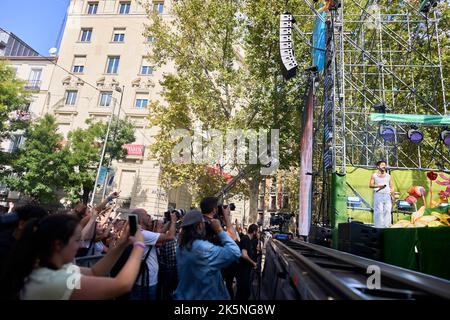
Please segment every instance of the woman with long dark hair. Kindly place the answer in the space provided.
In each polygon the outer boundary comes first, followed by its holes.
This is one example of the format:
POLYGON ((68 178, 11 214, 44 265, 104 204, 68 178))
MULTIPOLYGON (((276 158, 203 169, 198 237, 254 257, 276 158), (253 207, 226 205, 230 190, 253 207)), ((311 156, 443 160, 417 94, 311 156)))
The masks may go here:
POLYGON ((223 281, 221 273, 221 269, 228 266, 238 259, 241 255, 240 249, 232 238, 223 230, 219 221, 214 219, 210 221, 211 228, 217 236, 222 246, 215 245, 210 242, 205 240, 206 236, 205 222, 202 215, 199 211, 193 210, 186 214, 181 225, 182 229, 179 239, 179 244, 176 257, 179 282, 175 294, 175 299, 180 300, 229 300, 230 297, 223 281))
POLYGON ((5 299, 57 300, 78 299, 113 299, 131 290, 139 271, 140 264, 144 246, 142 234, 139 229, 134 237, 129 237, 127 228, 115 247, 91 268, 81 268, 72 263, 78 249, 81 236, 81 227, 78 220, 75 216, 66 214, 53 214, 41 220, 32 220, 27 223, 20 239, 17 243, 13 254, 1 276, 0 298, 5 299), (108 273, 123 251, 131 243, 133 243, 133 250, 125 265, 115 278, 107 277, 108 273))

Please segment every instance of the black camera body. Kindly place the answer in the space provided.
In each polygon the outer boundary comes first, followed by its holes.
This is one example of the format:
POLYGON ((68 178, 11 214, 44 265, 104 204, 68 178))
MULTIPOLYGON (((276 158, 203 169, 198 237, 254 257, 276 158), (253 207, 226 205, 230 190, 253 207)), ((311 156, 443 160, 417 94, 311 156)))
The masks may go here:
POLYGON ((179 221, 186 213, 187 212, 183 209, 172 209, 174 210, 169 210, 165 212, 164 213, 164 221, 165 223, 171 221, 171 213, 175 213, 177 217, 177 221, 179 221))
POLYGON ((223 216, 223 208, 225 208, 225 209, 229 206, 230 210, 231 211, 235 211, 235 207, 236 208, 234 203, 230 203, 229 205, 226 205, 219 204, 218 207, 218 218, 224 217, 223 216))

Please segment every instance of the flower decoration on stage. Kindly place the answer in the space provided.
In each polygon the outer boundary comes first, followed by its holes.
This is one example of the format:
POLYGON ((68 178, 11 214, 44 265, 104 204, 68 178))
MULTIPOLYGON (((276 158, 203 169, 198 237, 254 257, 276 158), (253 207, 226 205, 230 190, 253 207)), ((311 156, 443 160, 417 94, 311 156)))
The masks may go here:
POLYGON ((435 227, 442 226, 450 226, 450 215, 443 213, 433 212, 432 215, 433 216, 440 220, 438 221, 433 221, 433 225, 428 225, 431 226, 435 227))
POLYGON ((432 215, 424 215, 425 211, 425 206, 423 206, 416 212, 415 212, 411 215, 411 219, 410 221, 406 220, 401 220, 399 221, 395 224, 390 227, 392 228, 407 228, 424 227, 428 226, 433 222, 438 219, 436 216, 432 215))
POLYGON ((437 205, 443 204, 447 204, 448 202, 448 197, 450 197, 450 178, 447 177, 443 174, 439 174, 439 178, 443 179, 441 180, 443 181, 437 180, 436 183, 442 186, 446 186, 446 189, 439 192, 440 199, 440 203, 437 205))
POLYGON ((436 172, 430 171, 428 173, 427 171, 427 176, 430 181, 429 183, 430 185, 429 191, 430 193, 429 200, 430 198, 430 207, 433 207, 433 202, 432 197, 433 199, 432 187, 433 181, 435 181, 436 180, 438 176, 436 172))
POLYGON ((418 198, 423 198, 424 203, 425 205, 425 199, 424 199, 426 192, 425 188, 421 186, 412 186, 408 191, 409 196, 404 200, 411 205, 412 205, 416 203, 418 198))
POLYGON ((427 176, 429 180, 434 181, 437 179, 438 175, 438 174, 432 171, 428 172, 427 171, 427 176))

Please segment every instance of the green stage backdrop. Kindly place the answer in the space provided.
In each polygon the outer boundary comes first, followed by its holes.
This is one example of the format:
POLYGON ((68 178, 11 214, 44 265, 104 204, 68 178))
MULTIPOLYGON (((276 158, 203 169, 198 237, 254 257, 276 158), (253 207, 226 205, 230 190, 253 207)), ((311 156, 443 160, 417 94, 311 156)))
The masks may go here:
MULTIPOLYGON (((368 188, 371 176, 377 170, 370 170, 362 168, 348 167, 347 168, 346 182, 347 180, 347 196, 359 196, 369 205, 365 206, 367 210, 348 208, 347 213, 349 218, 367 223, 373 223, 373 212, 368 207, 373 207, 373 189, 368 188)), ((429 207, 429 193, 430 185, 425 172, 421 171, 405 170, 395 170, 390 172, 393 179, 395 191, 400 192, 400 199, 405 199, 408 195, 407 191, 412 186, 423 186, 427 192, 426 196, 427 208, 429 207)), ((433 191, 433 201, 439 202, 439 191, 444 190, 446 187, 438 185, 434 180, 432 189, 433 191)), ((393 216, 394 224, 399 219, 410 219, 410 215, 397 214, 395 212, 393 216)), ((423 205, 423 201, 418 198, 417 205, 418 209, 423 205)), ((429 213, 434 210, 426 210, 426 214, 431 214, 429 213)))
MULTIPOLYGON (((382 230, 383 256, 382 260, 387 263, 433 275, 450 280, 450 227, 426 228, 387 228, 382 230)), ((333 244, 337 244, 337 227, 339 223, 346 222, 348 218, 368 223, 373 223, 373 214, 371 208, 373 204, 373 190, 368 187, 371 175, 376 171, 362 168, 347 167, 347 176, 340 176, 336 174, 333 177, 333 208, 332 212, 333 244), (357 196, 363 199, 363 206, 359 209, 347 208, 346 200, 347 196, 357 196)), ((429 193, 430 185, 425 172, 417 171, 395 170, 390 173, 393 178, 395 190, 400 192, 400 199, 404 199, 408 196, 407 191, 412 186, 422 186, 427 190, 426 199, 427 208, 424 214, 430 214, 434 211, 444 213, 448 211, 447 207, 429 208, 429 193)), ((439 202, 438 192, 446 188, 433 181, 433 201, 439 202)), ((410 214, 398 214, 394 212, 393 217, 394 223, 399 219, 410 220, 410 214)), ((423 201, 418 198, 417 205, 418 209, 423 205, 423 201)))

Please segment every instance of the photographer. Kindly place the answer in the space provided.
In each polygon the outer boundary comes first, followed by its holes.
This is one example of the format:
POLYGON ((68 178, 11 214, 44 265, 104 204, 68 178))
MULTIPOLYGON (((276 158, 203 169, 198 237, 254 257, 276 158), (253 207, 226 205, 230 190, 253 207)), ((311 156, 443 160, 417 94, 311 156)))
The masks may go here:
POLYGON ((206 240, 206 231, 204 219, 202 214, 195 210, 191 210, 184 218, 181 226, 182 230, 180 234, 179 243, 177 253, 177 267, 179 279, 179 283, 175 293, 175 299, 180 300, 229 300, 230 297, 222 279, 221 268, 226 267, 235 261, 240 257, 240 252, 239 248, 230 236, 223 230, 219 221, 213 218, 209 222, 210 226, 220 242, 221 246, 215 245, 206 240))
POLYGON ((175 213, 171 213, 171 219, 169 229, 167 233, 159 233, 151 231, 153 227, 152 219, 145 209, 140 208, 132 211, 132 214, 136 214, 138 217, 138 221, 143 230, 144 242, 146 246, 143 256, 143 262, 135 285, 131 293, 131 300, 156 300, 158 279, 159 264, 158 263, 156 247, 161 245, 166 242, 174 239, 175 237, 177 217, 175 213))
MULTIPOLYGON (((219 201, 217 197, 206 197, 201 200, 200 207, 206 223, 206 240, 207 240, 216 245, 222 245, 216 234, 212 229, 209 222, 213 219, 217 219, 226 230, 228 234, 236 243, 239 247, 239 239, 231 221, 230 206, 219 205, 219 201)), ((235 298, 233 286, 234 280, 237 276, 239 271, 239 266, 237 261, 222 269, 222 275, 226 283, 227 289, 232 300, 235 298)))
POLYGON ((206 223, 206 239, 214 244, 220 244, 220 240, 218 238, 216 234, 212 229, 210 225, 210 221, 214 219, 218 220, 226 229, 226 231, 231 238, 236 241, 238 238, 237 234, 233 226, 230 215, 230 207, 221 206, 219 213, 219 201, 217 197, 206 197, 201 200, 200 207, 206 223))
MULTIPOLYGON (((173 300, 173 295, 178 284, 177 265, 176 257, 177 237, 175 239, 164 242, 158 249, 158 259, 159 265, 157 299, 160 300, 173 300)), ((171 222, 164 223, 161 219, 157 222, 155 232, 164 233, 166 232, 171 222)), ((179 209, 177 210, 173 210, 177 217, 177 222, 176 233, 178 233, 180 219, 185 213, 183 209, 179 209)), ((169 219, 170 217, 170 212, 169 213, 169 219)))

